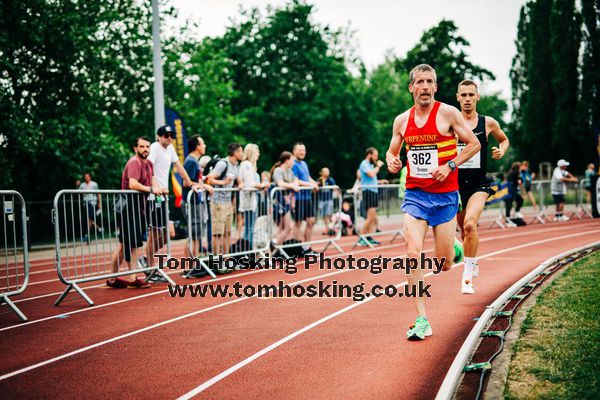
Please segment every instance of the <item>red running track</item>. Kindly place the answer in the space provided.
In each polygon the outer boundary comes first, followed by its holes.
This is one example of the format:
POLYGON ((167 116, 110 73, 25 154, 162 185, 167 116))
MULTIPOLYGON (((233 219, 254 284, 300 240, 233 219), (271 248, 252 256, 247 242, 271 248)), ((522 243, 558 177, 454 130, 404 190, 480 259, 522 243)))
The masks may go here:
MULTIPOLYGON (((260 299, 256 298, 170 298, 164 285, 143 289, 114 290, 92 281, 88 292, 98 305, 90 308, 74 294, 60 308, 51 305, 57 296, 41 297, 64 289, 57 281, 36 285, 34 297, 27 290, 18 303, 31 321, 20 325, 4 306, 0 318, 0 392, 3 398, 104 398, 112 395, 121 398, 172 398, 195 395, 199 398, 355 398, 376 397, 393 399, 433 398, 458 349, 484 308, 513 283, 548 257, 576 247, 597 241, 600 233, 600 221, 585 220, 503 230, 486 230, 481 233, 480 256, 480 277, 475 280, 476 294, 472 296, 460 295, 461 266, 427 279, 432 291, 427 307, 434 334, 422 342, 407 342, 404 333, 416 314, 410 298, 370 298, 359 303, 347 298, 260 299)), ((302 265, 297 274, 290 275, 280 270, 244 272, 220 276, 219 283, 269 284, 280 280, 310 284, 318 281, 373 285, 402 284, 407 280, 403 271, 388 270, 376 275, 363 270, 304 270, 302 265)), ((406 248, 401 240, 375 249, 355 249, 352 255, 368 257, 403 255, 406 248)), ((32 276, 32 282, 48 280, 53 276, 43 273, 32 276)), ((344 238, 342 249, 350 251, 352 238, 344 238)), ((432 239, 428 237, 424 249, 432 249, 432 239)), ((179 283, 200 282, 181 279, 174 273, 179 283)), ((34 269, 49 269, 40 261, 34 269)))

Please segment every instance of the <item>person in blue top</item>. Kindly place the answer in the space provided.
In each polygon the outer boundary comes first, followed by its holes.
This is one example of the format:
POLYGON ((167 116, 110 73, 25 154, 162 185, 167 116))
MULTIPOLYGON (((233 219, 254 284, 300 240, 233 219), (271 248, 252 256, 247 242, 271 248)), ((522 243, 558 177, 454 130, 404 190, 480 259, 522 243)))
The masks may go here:
MULTIPOLYGON (((310 242, 312 238, 312 232, 315 222, 315 208, 312 199, 312 191, 305 189, 297 193, 295 205, 292 211, 292 216, 295 222, 295 237, 302 242, 306 243, 310 242), (306 220, 306 226, 302 232, 302 222, 306 220)), ((311 188, 315 191, 318 191, 319 187, 317 182, 311 178, 308 166, 304 160, 306 156, 306 146, 301 142, 296 142, 293 147, 293 154, 295 158, 294 164, 292 168, 294 175, 298 178, 300 186, 304 188, 311 188)), ((303 246, 303 255, 312 254, 316 254, 307 243, 303 246)))
POLYGON ((198 135, 194 135, 188 138, 188 149, 189 153, 184 161, 183 166, 187 173, 193 183, 191 187, 183 187, 181 208, 187 227, 188 211, 187 204, 189 191, 193 190, 197 192, 196 194, 191 196, 189 207, 192 224, 188 239, 192 241, 191 246, 184 246, 184 255, 187 257, 196 256, 202 251, 200 240, 201 242, 202 231, 207 229, 207 208, 202 206, 202 202, 206 201, 206 194, 198 191, 205 191, 209 194, 213 194, 213 187, 203 182, 202 170, 199 164, 199 160, 205 153, 206 149, 206 145, 203 139, 198 135))
POLYGON ((523 188, 525 193, 528 197, 532 204, 533 207, 537 212, 538 208, 536 202, 531 190, 532 188, 532 180, 535 179, 535 173, 531 173, 529 169, 529 161, 523 161, 521 165, 520 174, 521 180, 523 184, 523 188))
MULTIPOLYGON (((361 230, 361 234, 371 243, 376 245, 380 243, 369 236, 364 236, 375 231, 377 224, 378 192, 377 183, 378 185, 377 175, 384 164, 378 157, 378 150, 373 147, 368 147, 366 151, 365 159, 360 164, 359 169, 362 192, 362 201, 366 210, 366 219, 361 230)), ((362 237, 357 244, 361 246, 368 246, 368 244, 362 237)))

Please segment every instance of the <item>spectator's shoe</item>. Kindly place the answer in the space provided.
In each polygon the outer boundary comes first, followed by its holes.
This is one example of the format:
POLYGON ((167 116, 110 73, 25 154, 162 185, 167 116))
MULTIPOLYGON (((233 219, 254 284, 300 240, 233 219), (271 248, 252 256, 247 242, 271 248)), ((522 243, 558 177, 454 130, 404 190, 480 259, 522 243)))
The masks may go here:
POLYGON ((183 273, 182 276, 184 278, 194 278, 196 279, 204 277, 209 275, 207 271, 203 269, 194 269, 183 273))
POLYGON ((515 214, 515 218, 519 218, 523 219, 524 217, 524 215, 520 212, 516 212, 515 214))
POLYGON ((421 316, 416 318, 415 324, 411 326, 407 333, 407 340, 424 340, 426 336, 432 336, 432 330, 430 325, 427 319, 421 316))
POLYGON ((168 282, 166 278, 164 276, 155 273, 148 281, 151 283, 164 283, 168 282))
POLYGON ((137 263, 140 268, 148 268, 148 261, 146 256, 140 256, 142 257, 138 257, 137 263))
POLYGON ((371 244, 375 245, 379 245, 382 244, 371 237, 367 237, 367 239, 371 244))
POLYGON ((559 220, 562 221, 569 221, 569 217, 568 217, 564 215, 562 215, 559 220))
POLYGON ((150 286, 148 283, 143 280, 139 278, 136 278, 134 281, 130 282, 128 282, 128 286, 130 287, 139 288, 149 288, 150 286))
POLYGON ((113 288, 127 288, 129 283, 129 282, 123 279, 119 278, 116 278, 112 280, 110 279, 106 281, 106 285, 113 288))
POLYGON ((461 292, 463 294, 474 294, 475 292, 472 282, 470 279, 463 279, 462 283, 461 292))
POLYGON ((303 248, 302 252, 302 256, 300 257, 305 257, 307 255, 319 255, 322 253, 314 251, 312 248, 310 248, 305 250, 303 248))
POLYGON ((369 243, 368 245, 367 241, 362 238, 361 237, 357 243, 358 246, 369 246, 369 243))

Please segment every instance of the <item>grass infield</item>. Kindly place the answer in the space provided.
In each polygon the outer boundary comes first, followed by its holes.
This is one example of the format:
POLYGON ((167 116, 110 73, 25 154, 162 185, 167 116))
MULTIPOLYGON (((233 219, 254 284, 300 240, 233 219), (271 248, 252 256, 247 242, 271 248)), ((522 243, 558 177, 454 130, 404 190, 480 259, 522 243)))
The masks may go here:
POLYGON ((575 263, 562 275, 554 280, 540 295, 535 306, 531 309, 522 325, 519 339, 516 344, 509 369, 508 380, 505 391, 505 399, 600 399, 600 252, 596 252, 590 256, 575 263))

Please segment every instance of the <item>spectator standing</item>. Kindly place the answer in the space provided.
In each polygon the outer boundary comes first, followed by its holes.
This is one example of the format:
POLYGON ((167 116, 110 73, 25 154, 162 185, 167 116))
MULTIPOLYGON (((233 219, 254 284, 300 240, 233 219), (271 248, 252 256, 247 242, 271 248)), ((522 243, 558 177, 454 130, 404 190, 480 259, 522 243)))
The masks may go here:
POLYGON ((245 190, 240 193, 239 202, 239 211, 243 214, 244 232, 243 237, 248 242, 249 250, 254 248, 253 235, 255 221, 257 216, 259 193, 255 190, 262 190, 268 188, 268 184, 266 184, 261 181, 257 171, 257 162, 260 156, 260 152, 259 148, 256 144, 250 143, 244 147, 244 160, 240 165, 240 176, 243 182, 245 190))
MULTIPOLYGON (((112 273, 118 272, 121 264, 124 260, 129 270, 133 270, 131 260, 137 260, 138 249, 143 247, 143 235, 146 228, 143 214, 145 210, 144 203, 146 199, 138 195, 128 194, 117 199, 119 206, 115 205, 115 211, 118 212, 117 219, 117 226, 119 230, 119 246, 112 255, 112 273)), ((153 172, 152 162, 148 160, 150 141, 144 137, 140 137, 135 140, 134 149, 135 155, 129 159, 122 174, 121 183, 121 190, 136 190, 142 193, 154 194, 160 192, 161 188, 153 172)), ((143 274, 140 278, 134 272, 130 281, 120 278, 109 279, 106 283, 109 287, 122 288, 129 286, 141 288, 148 287, 143 274)))
POLYGON ((533 207, 537 212, 538 208, 536 202, 531 190, 532 188, 532 182, 535 178, 535 173, 531 173, 529 169, 529 161, 523 161, 521 165, 520 174, 521 179, 523 188, 525 193, 531 201, 533 207))
POLYGON ((551 193, 556 206, 556 211, 554 221, 567 221, 570 219, 563 214, 566 193, 567 191, 566 182, 577 182, 577 179, 565 169, 571 164, 562 158, 557 162, 557 166, 553 172, 551 184, 551 193))
POLYGON ((273 206, 273 215, 274 221, 278 226, 278 232, 276 238, 273 240, 274 244, 283 244, 288 237, 292 230, 292 220, 290 214, 292 198, 292 191, 298 193, 301 189, 297 178, 292 171, 294 162, 292 153, 285 151, 280 154, 279 160, 273 166, 271 170, 271 174, 274 185, 287 190, 275 192, 273 206))
POLYGON ((378 159, 378 151, 373 147, 368 147, 366 151, 365 159, 361 162, 359 167, 360 175, 360 180, 362 188, 362 200, 366 214, 366 219, 361 230, 362 237, 357 244, 364 247, 369 245, 364 238, 374 245, 381 244, 366 234, 373 233, 378 225, 377 217, 378 199, 378 180, 377 175, 384 163, 378 159))
MULTIPOLYGON (((98 231, 98 233, 102 233, 102 229, 96 222, 96 212, 101 210, 102 206, 101 199, 101 195, 99 194, 88 193, 83 196, 85 210, 87 221, 87 230, 81 239, 89 243, 89 237, 92 232, 98 231)), ((88 172, 84 172, 84 182, 80 184, 79 189, 81 190, 98 191, 99 187, 97 183, 91 180, 91 174, 88 172)))
POLYGON ((334 179, 330 175, 330 171, 328 167, 323 167, 320 172, 320 176, 318 182, 319 187, 318 200, 319 200, 318 207, 319 215, 323 220, 325 228, 323 235, 334 235, 335 233, 329 228, 331 223, 331 217, 333 214, 334 203, 333 205, 333 189, 321 189, 325 186, 332 186, 336 184, 334 179))
POLYGON ((505 200, 506 210, 506 217, 510 218, 513 201, 515 202, 515 218, 523 218, 523 214, 519 213, 523 203, 523 199, 519 193, 522 183, 520 171, 521 169, 521 165, 518 161, 512 164, 507 177, 509 193, 509 197, 505 200))
MULTIPOLYGON (((315 222, 315 211, 312 199, 312 190, 300 190, 296 195, 296 202, 292 211, 292 215, 295 222, 295 237, 302 242, 309 243, 312 239, 312 233, 315 222), (304 221, 306 222, 303 232, 302 226, 304 221)), ((311 188, 316 192, 319 188, 318 183, 311 178, 307 163, 304 161, 306 156, 306 146, 301 142, 296 142, 293 147, 293 154, 295 158, 292 170, 294 174, 298 179, 299 185, 306 188, 311 188)), ((316 254, 310 247, 310 245, 306 244, 302 246, 303 252, 303 256, 309 254, 316 254)))
POLYGON ((585 172, 584 176, 586 180, 585 185, 584 185, 587 192, 586 202, 589 204, 591 203, 592 193, 592 180, 596 173, 594 164, 590 163, 585 171, 585 172))
MULTIPOLYGON (((212 243, 215 254, 226 254, 229 250, 234 211, 232 201, 232 191, 217 191, 212 195, 211 206, 212 243)), ((239 164, 243 158, 243 149, 241 145, 237 143, 232 143, 228 145, 228 156, 224 159, 218 161, 207 177, 207 183, 215 188, 228 189, 233 188, 235 183, 242 190, 244 186, 239 174, 239 164)))

